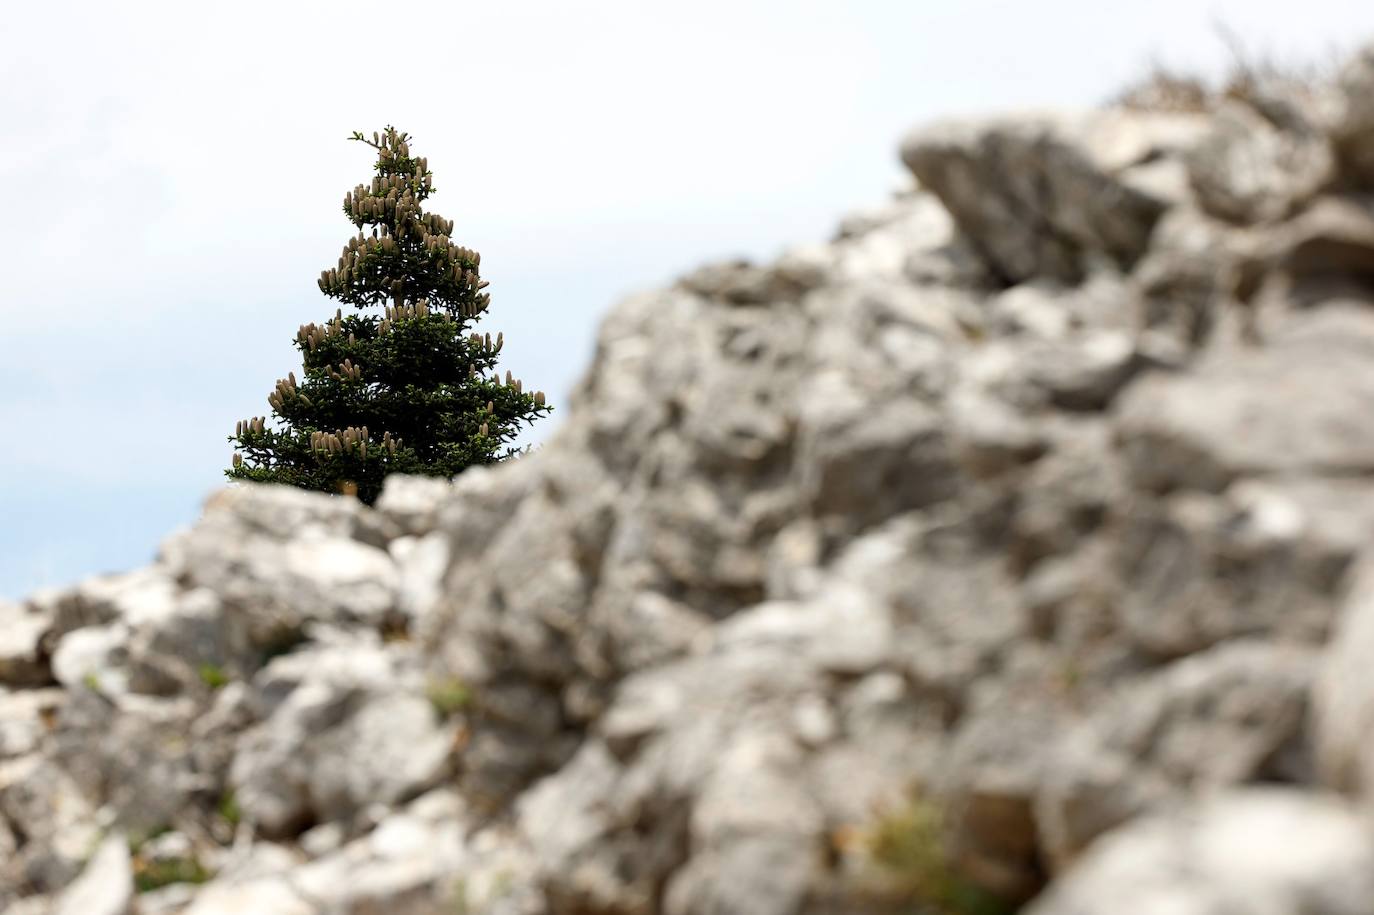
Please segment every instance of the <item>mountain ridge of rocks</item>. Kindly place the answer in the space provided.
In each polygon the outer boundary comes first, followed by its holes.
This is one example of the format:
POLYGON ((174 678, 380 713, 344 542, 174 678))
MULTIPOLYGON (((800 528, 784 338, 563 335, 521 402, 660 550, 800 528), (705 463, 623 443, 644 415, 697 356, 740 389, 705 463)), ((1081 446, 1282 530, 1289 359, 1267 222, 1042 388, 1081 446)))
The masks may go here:
POLYGON ((1098 111, 941 122, 912 131, 900 152, 916 183, 883 206, 846 218, 832 242, 793 248, 772 262, 710 264, 612 309, 564 426, 534 455, 446 480, 392 477, 376 505, 270 486, 225 489, 144 568, 0 605, 0 908, 15 913, 397 915, 816 915, 985 911, 1374 914, 1372 821, 1374 590, 1374 427, 1360 415, 1374 387, 1374 47, 1323 86, 1269 83, 1203 112, 1098 111))

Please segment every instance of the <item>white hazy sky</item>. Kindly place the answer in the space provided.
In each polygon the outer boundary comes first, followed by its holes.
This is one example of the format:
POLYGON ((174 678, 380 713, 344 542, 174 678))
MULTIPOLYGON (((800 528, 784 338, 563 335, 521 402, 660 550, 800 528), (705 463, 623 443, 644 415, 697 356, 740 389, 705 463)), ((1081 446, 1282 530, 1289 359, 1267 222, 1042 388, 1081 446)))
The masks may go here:
POLYGON ((765 259, 789 244, 825 239, 843 212, 879 202, 903 180, 894 149, 909 126, 944 114, 1095 104, 1156 61, 1217 74, 1228 59, 1213 25, 1223 21, 1254 49, 1297 60, 1324 60, 1374 35, 1374 3, 1357 0, 1252 0, 1104 3, 1099 0, 652 1, 361 2, 52 2, 0 6, 0 120, 5 219, 0 222, 0 597, 147 563, 163 535, 195 518, 201 499, 221 483, 235 419, 263 413, 272 382, 300 364, 290 342, 297 325, 334 313, 314 283, 351 231, 339 209, 345 191, 371 175, 369 150, 343 138, 394 123, 436 172, 432 210, 456 221, 456 240, 481 252, 494 303, 486 328, 506 332, 503 363, 561 407, 588 359, 598 318, 618 296, 663 282, 705 260, 741 255, 765 259))

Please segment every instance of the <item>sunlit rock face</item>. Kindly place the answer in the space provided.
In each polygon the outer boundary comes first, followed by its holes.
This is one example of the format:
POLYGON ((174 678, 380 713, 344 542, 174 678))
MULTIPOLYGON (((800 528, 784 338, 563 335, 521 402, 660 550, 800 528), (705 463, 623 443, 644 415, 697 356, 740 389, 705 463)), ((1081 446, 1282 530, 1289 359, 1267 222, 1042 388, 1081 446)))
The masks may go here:
POLYGON ((196 525, 169 536, 153 565, 0 606, 0 909, 16 913, 734 915, 993 911, 1374 914, 1368 813, 1374 806, 1374 553, 1374 202, 1374 50, 1327 85, 1254 84, 1248 93, 1186 113, 1130 109, 949 121, 913 130, 900 149, 915 181, 891 201, 845 219, 831 242, 797 247, 770 263, 716 263, 613 308, 560 432, 533 455, 445 480, 392 477, 376 505, 282 488, 233 488, 213 495, 196 525))

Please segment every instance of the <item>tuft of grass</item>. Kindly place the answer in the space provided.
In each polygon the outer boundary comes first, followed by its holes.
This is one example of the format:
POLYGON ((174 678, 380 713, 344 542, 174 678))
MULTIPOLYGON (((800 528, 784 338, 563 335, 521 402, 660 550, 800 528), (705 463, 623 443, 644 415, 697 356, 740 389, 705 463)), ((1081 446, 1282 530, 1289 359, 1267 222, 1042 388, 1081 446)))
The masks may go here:
POLYGON ((1256 107, 1263 115, 1265 87, 1281 84, 1299 92, 1310 91, 1336 77, 1333 62, 1344 59, 1346 55, 1333 48, 1319 58, 1304 60, 1283 59, 1271 51, 1260 51, 1247 44, 1234 29, 1218 21, 1212 28, 1230 59, 1219 80, 1208 79, 1198 73, 1171 68, 1156 60, 1150 62, 1144 75, 1107 100, 1107 106, 1147 111, 1202 113, 1211 111, 1224 100, 1233 100, 1256 107))
POLYGON ((426 688, 426 696, 441 717, 447 717, 462 711, 470 706, 473 698, 471 689, 455 676, 430 681, 426 688))
POLYGON ((939 806, 913 790, 904 802, 881 813, 860 835, 860 844, 880 878, 883 895, 900 904, 913 906, 917 911, 931 915, 1008 915, 1013 909, 1008 903, 960 874, 949 850, 944 815, 939 806))
POLYGON ((1147 73, 1108 100, 1107 104, 1112 107, 1119 107, 1133 110, 1181 113, 1199 113, 1209 111, 1215 101, 1214 92, 1204 79, 1196 75, 1177 72, 1156 61, 1151 64, 1147 73))
POLYGON ((213 875, 193 856, 150 860, 135 856, 133 863, 134 881, 136 890, 141 893, 149 892, 176 883, 202 884, 208 881, 213 875))
POLYGON ((1283 59, 1270 50, 1259 51, 1248 45, 1238 32, 1222 22, 1216 22, 1212 28, 1227 50, 1230 60, 1229 70, 1220 91, 1221 96, 1247 103, 1255 103, 1266 84, 1283 83, 1300 90, 1310 91, 1319 84, 1333 81, 1338 73, 1333 63, 1346 57, 1335 48, 1319 58, 1304 60, 1283 59))
POLYGON ((237 827, 242 819, 242 812, 233 790, 229 789, 221 796, 217 806, 217 814, 232 827, 237 827))
POLYGON ((144 845, 150 841, 171 831, 171 827, 165 823, 151 828, 131 831, 127 835, 127 842, 129 850, 132 855, 137 855, 144 845))
POLYGON ((471 910, 468 901, 468 891, 466 878, 460 877, 455 879, 451 887, 450 894, 452 915, 470 915, 471 910))
POLYGON ((1081 663, 1071 656, 1062 660, 1057 671, 1060 684, 1067 690, 1074 691, 1082 686, 1085 676, 1085 671, 1081 663))
POLYGON ((228 684, 232 680, 222 667, 216 664, 204 663, 198 669, 198 674, 201 681, 211 690, 217 690, 228 684))

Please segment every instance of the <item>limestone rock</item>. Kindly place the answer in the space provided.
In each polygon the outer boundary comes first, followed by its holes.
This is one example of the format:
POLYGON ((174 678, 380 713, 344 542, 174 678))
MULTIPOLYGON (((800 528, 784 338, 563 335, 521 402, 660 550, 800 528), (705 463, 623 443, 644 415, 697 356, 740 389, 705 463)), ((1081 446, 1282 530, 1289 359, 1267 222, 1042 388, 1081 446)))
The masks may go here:
POLYGON ((1316 130, 1284 129, 1245 105, 1228 104, 1214 115, 1211 133, 1187 154, 1191 186, 1202 208, 1211 215, 1242 225, 1283 219, 1333 182, 1336 176, 1336 159, 1326 136, 1316 130))
POLYGON ((131 834, 152 834, 165 828, 190 807, 192 797, 217 787, 213 774, 197 772, 188 738, 195 707, 188 698, 172 699, 129 694, 110 697, 84 687, 73 694, 58 722, 50 758, 78 783, 85 797, 102 806, 116 823, 131 834))
POLYGON ((801 484, 818 514, 839 516, 873 524, 899 511, 938 503, 955 495, 958 482, 951 446, 939 414, 916 402, 893 402, 868 411, 851 409, 847 392, 831 391, 817 385, 809 406, 802 443, 806 471, 801 484))
POLYGON ((1186 376, 1152 374, 1129 388, 1120 404, 1118 432, 1137 482, 1148 489, 1188 488, 1215 491, 1244 475, 1286 473, 1350 474, 1374 469, 1374 430, 1354 419, 1374 392, 1374 373, 1368 369, 1374 322, 1364 313, 1321 309, 1309 315, 1295 316, 1264 348, 1218 353, 1186 376))
POLYGON ((1367 44, 1346 63, 1336 83, 1339 110, 1331 120, 1330 129, 1340 156, 1342 171, 1366 189, 1374 188, 1374 106, 1371 102, 1371 91, 1374 87, 1374 45, 1367 44))
POLYGON ((404 536, 390 542, 389 552, 397 566, 398 582, 397 607, 409 630, 419 632, 425 625, 425 619, 436 610, 442 598, 443 584, 451 559, 449 540, 441 532, 432 531, 422 537, 404 536))
POLYGON ((1304 742, 1307 735, 1307 693, 1317 658, 1312 651, 1272 646, 1259 641, 1234 643, 1178 662, 1153 677, 1125 687, 1050 754, 1035 800, 1036 816, 1052 866, 1060 872, 1100 834, 1137 815, 1189 795, 1256 781, 1307 782, 1312 770, 1304 742))
POLYGON ((1226 639, 1255 635, 1310 645, 1320 644, 1329 633, 1345 571, 1362 546, 1359 538, 1374 525, 1374 501, 1362 488, 1340 480, 1299 479, 1281 481, 1245 481, 1232 485, 1220 498, 1189 492, 1155 500, 1138 500, 1121 512, 1115 559, 1120 580, 1127 587, 1117 610, 1122 628, 1141 651, 1159 657, 1174 657, 1203 649, 1226 639))
POLYGON ((239 884, 218 882, 206 888, 196 895, 193 902, 185 911, 187 915, 236 915, 243 912, 270 912, 274 915, 315 915, 317 909, 293 890, 286 880, 278 878, 265 878, 239 884))
POLYGON ((1087 915, 1109 910, 1127 915, 1165 911, 1182 915, 1218 915, 1236 911, 1273 913, 1308 912, 1318 915, 1368 915, 1374 895, 1374 852, 1361 820, 1339 802, 1320 794, 1268 787, 1227 793, 1201 804, 1183 806, 1136 821, 1105 836, 1066 877, 1027 910, 1032 915, 1087 915))
POLYGON ((0 601, 0 684, 11 686, 34 686, 50 682, 51 675, 42 645, 42 639, 52 625, 52 619, 37 609, 0 601))
POLYGON ((102 843, 79 877, 57 898, 53 915, 128 915, 133 912, 134 883, 127 837, 116 832, 102 843))
POLYGON ((468 862, 461 828, 462 805, 452 795, 432 795, 415 802, 407 810, 389 815, 367 835, 340 849, 290 871, 290 886, 305 899, 330 911, 357 915, 390 912, 400 915, 426 915, 463 888, 454 884, 454 878, 468 862))
POLYGON ((454 738, 452 730, 440 721, 417 676, 398 676, 405 654, 361 641, 314 646, 273 661, 254 679, 254 687, 263 698, 264 718, 239 740, 227 779, 243 812, 264 834, 287 837, 309 822, 347 821, 372 804, 393 804, 409 799, 437 782, 446 773, 454 738))
POLYGON ((1334 300, 1366 302, 1374 298, 1374 203, 1367 196, 1347 195, 1320 196, 1303 212, 1270 237, 1267 250, 1259 253, 1260 263, 1250 269, 1268 270, 1260 295, 1280 298, 1295 307, 1310 307, 1334 300))
POLYGON ((939 197, 991 268, 1005 282, 1016 283, 1038 276, 1070 281, 1080 280, 1096 257, 1128 268, 1144 251, 1154 224, 1165 204, 1120 180, 1098 165, 1074 135, 1079 128, 1051 119, 1020 119, 983 122, 949 122, 923 128, 907 137, 902 146, 902 158, 923 186, 939 197))
POLYGON ((95 809, 70 775, 45 759, 42 754, 35 753, 0 763, 0 819, 21 826, 26 841, 0 865, 0 878, 7 889, 16 890, 22 888, 38 893, 58 891, 77 876, 90 852, 99 841, 100 829, 95 818, 95 809))
POLYGON ((24 756, 39 749, 48 733, 52 730, 67 699, 66 693, 59 689, 33 689, 12 692, 0 689, 0 760, 24 756))
POLYGON ((404 534, 414 536, 427 533, 435 528, 438 514, 453 491, 452 481, 441 478, 410 476, 395 474, 386 479, 383 489, 374 506, 376 512, 394 523, 397 529, 404 534))
POLYGON ((396 612, 396 569, 384 548, 383 523, 372 511, 355 502, 315 496, 288 486, 232 490, 209 505, 199 525, 170 539, 163 545, 162 564, 185 587, 203 587, 215 593, 229 612, 240 615, 255 647, 271 646, 310 621, 327 622, 356 621, 382 628, 396 612))
POLYGON ((1324 784, 1354 796, 1367 806, 1371 798, 1370 789, 1374 782, 1374 758, 1370 754, 1368 737, 1374 724, 1374 689, 1368 676, 1367 653, 1374 637, 1374 569, 1368 554, 1359 563, 1313 691, 1315 719, 1314 740, 1319 771, 1324 784))
POLYGON ((1151 335, 1144 347, 1157 352, 1156 360, 1166 364, 1178 364, 1180 357, 1208 340, 1221 318, 1221 313, 1239 299, 1251 297, 1263 271, 1252 266, 1265 240, 1246 228, 1235 226, 1193 207, 1175 207, 1162 216, 1152 244, 1131 275, 1139 298, 1139 322, 1151 335), (1180 355, 1159 349, 1165 344, 1172 344, 1180 355))

